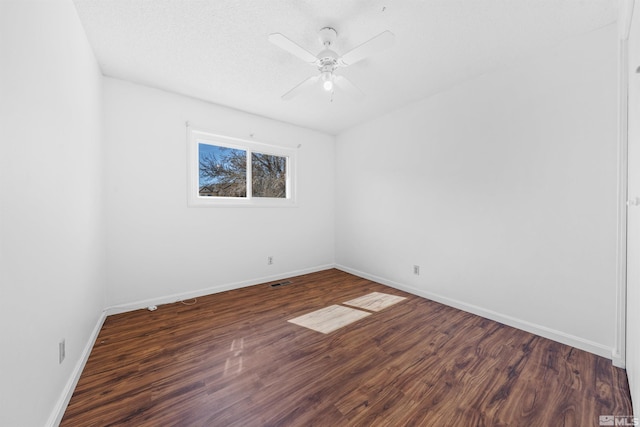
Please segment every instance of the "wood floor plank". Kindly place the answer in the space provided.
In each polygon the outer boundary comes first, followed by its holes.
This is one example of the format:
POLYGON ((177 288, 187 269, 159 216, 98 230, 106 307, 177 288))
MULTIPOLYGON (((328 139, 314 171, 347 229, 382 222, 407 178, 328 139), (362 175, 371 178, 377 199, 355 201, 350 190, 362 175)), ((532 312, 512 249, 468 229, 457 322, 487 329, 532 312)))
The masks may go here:
POLYGON ((155 312, 141 310, 110 316, 106 320, 62 420, 61 426, 414 426, 598 426, 598 415, 632 415, 626 373, 604 358, 336 270, 329 270, 288 279, 293 283, 275 288, 265 284, 202 297, 192 306, 179 303, 162 305, 155 312), (292 318, 335 304, 340 304, 374 292, 396 295, 407 299, 325 335, 288 322, 292 318))

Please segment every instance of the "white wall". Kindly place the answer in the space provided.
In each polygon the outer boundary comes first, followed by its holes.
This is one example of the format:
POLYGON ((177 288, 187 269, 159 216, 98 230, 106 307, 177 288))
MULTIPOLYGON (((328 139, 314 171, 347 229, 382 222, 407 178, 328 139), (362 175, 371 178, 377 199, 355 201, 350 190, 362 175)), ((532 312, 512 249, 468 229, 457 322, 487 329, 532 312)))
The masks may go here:
POLYGON ((341 134, 337 137, 336 214, 336 261, 342 268, 610 357, 614 338, 616 259, 616 222, 617 66, 615 25, 611 25, 465 83, 341 134), (412 275, 413 264, 421 267, 420 276, 412 275))
POLYGON ((281 277, 324 268, 334 263, 334 137, 178 95, 108 78, 105 82, 105 134, 106 144, 109 284, 108 289, 108 305, 142 305, 153 302, 175 301, 174 294, 181 298, 261 282, 270 277, 281 277), (254 140, 289 147, 302 146, 298 151, 297 208, 187 208, 186 121, 205 130, 224 135, 254 140), (274 256, 274 265, 267 265, 267 256, 274 256))
POLYGON ((105 298, 105 264, 101 150, 101 76, 71 1, 0 1, 0 301, 2 305, 0 312, 0 426, 42 426, 56 421, 49 414, 56 415, 69 391, 84 348, 101 319, 105 298), (66 361, 58 364, 58 341, 66 338, 66 361))

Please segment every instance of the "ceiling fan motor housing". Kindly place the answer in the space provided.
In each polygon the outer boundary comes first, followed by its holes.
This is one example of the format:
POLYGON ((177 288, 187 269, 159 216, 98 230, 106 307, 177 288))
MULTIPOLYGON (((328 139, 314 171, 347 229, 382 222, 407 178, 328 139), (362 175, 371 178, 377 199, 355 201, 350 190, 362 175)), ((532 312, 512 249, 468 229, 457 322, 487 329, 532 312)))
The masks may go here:
POLYGON ((333 72, 337 68, 338 64, 338 57, 336 53, 328 49, 323 51, 318 54, 318 69, 322 72, 333 72))
POLYGON ((318 60, 318 68, 321 73, 332 73, 338 66, 338 61, 339 57, 337 53, 330 48, 335 42, 337 38, 337 34, 336 30, 330 27, 325 27, 319 30, 319 38, 324 48, 317 56, 318 60))

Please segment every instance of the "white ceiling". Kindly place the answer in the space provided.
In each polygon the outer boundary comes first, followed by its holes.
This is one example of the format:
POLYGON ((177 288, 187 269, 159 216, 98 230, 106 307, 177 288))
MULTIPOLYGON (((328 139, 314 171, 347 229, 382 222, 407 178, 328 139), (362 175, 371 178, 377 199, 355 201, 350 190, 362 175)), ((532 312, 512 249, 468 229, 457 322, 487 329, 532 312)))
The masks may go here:
POLYGON ((576 35, 612 24, 617 18, 617 0, 240 0, 73 0, 104 75, 118 78, 182 94, 256 114, 333 134, 440 91, 460 82, 576 35), (359 101, 337 91, 332 99, 319 86, 290 101, 281 100, 281 95, 317 72, 315 68, 270 43, 267 36, 278 31, 315 54, 321 50, 316 31, 325 26, 334 27, 338 33, 335 51, 342 54, 385 30, 395 33, 395 46, 339 71, 367 94, 359 101))

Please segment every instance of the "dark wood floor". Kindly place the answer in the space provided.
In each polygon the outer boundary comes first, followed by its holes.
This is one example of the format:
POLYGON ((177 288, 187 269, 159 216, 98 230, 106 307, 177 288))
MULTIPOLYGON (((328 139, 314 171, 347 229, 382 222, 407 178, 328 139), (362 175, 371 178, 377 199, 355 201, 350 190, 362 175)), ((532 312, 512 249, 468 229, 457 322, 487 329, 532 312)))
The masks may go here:
POLYGON ((102 329, 62 421, 61 426, 403 426, 598 426, 599 415, 630 415, 632 411, 625 371, 612 366, 610 360, 333 269, 290 279, 292 284, 277 288, 260 285, 199 298, 195 305, 187 306, 179 303, 160 306, 156 312, 141 310, 108 317, 102 329), (288 323, 288 319, 334 304, 338 304, 374 291, 406 296, 405 300, 327 335, 288 323))

